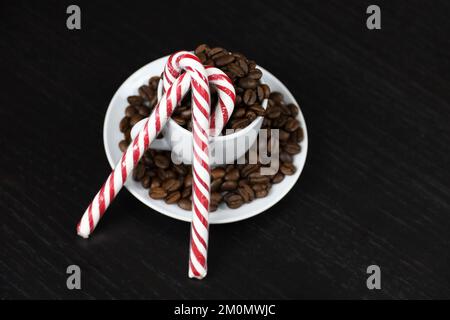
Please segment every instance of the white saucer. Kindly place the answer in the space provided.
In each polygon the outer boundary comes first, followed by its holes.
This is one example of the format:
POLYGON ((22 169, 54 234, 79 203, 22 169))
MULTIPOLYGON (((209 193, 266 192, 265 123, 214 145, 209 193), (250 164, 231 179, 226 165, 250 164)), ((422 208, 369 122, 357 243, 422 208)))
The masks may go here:
MULTIPOLYGON (((114 95, 109 105, 105 118, 103 135, 106 154, 111 167, 114 167, 122 155, 118 146, 119 142, 123 139, 123 135, 119 130, 119 123, 124 115, 124 111, 128 104, 127 97, 131 95, 136 95, 139 87, 148 82, 148 79, 152 76, 160 75, 169 56, 165 56, 150 63, 138 70, 127 79, 120 87, 114 95)), ((303 169, 305 163, 308 147, 308 138, 306 124, 301 110, 297 117, 304 131, 304 139, 301 144, 302 152, 294 156, 294 163, 297 169, 296 173, 291 176, 286 176, 281 183, 273 185, 268 196, 264 198, 257 199, 236 209, 230 209, 223 203, 219 206, 218 210, 210 214, 210 224, 228 223, 243 220, 254 216, 270 208, 283 198, 296 183, 303 169)), ((169 205, 161 200, 155 200, 149 197, 148 190, 145 189, 131 178, 126 182, 125 186, 136 198, 151 208, 161 213, 176 219, 186 221, 191 221, 191 212, 182 209, 175 205, 169 205)), ((263 73, 263 79, 270 87, 272 91, 277 91, 283 93, 286 103, 292 103, 299 105, 287 88, 274 76, 264 68, 257 66, 263 73)))

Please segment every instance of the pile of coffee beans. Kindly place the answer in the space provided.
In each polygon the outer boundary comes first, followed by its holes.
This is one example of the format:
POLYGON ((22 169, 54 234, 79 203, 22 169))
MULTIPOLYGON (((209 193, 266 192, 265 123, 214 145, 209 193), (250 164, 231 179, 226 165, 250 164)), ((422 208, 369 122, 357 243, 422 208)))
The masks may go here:
MULTIPOLYGON (((210 212, 217 210, 219 204, 223 202, 230 208, 237 208, 255 199, 267 196, 273 184, 280 183, 286 175, 291 175, 296 172, 296 168, 293 164, 293 157, 302 151, 300 144, 303 139, 303 130, 296 118, 299 112, 298 106, 291 104, 286 104, 281 93, 275 92, 270 93, 270 88, 266 85, 260 83, 261 71, 256 68, 256 63, 241 54, 229 52, 222 48, 211 48, 206 45, 200 45, 194 52, 205 65, 213 65, 224 71, 233 81, 237 95, 236 106, 227 127, 237 129, 245 127, 259 116, 264 116, 262 128, 266 129, 279 129, 279 159, 280 163, 278 171, 271 175, 260 175, 260 168, 268 166, 260 163, 252 164, 231 164, 213 168, 211 172, 211 189, 210 212), (262 101, 268 97, 268 105, 266 111, 261 107, 262 101)), ((174 164, 171 160, 170 151, 148 149, 133 172, 133 178, 141 183, 144 188, 149 189, 149 196, 154 199, 160 199, 169 204, 177 204, 181 209, 192 210, 191 194, 192 186, 192 169, 190 165, 174 164)), ((128 97, 129 104, 125 110, 125 115, 120 124, 120 129, 125 138, 119 144, 120 151, 125 151, 131 141, 130 130, 136 123, 150 114, 157 101, 157 88, 160 77, 151 77, 147 84, 140 87, 137 95, 128 97)), ((173 119, 186 128, 191 129, 191 111, 190 102, 186 99, 175 110, 173 119)), ((268 142, 268 151, 270 155, 270 143, 268 142)), ((270 139, 270 130, 267 138, 270 139)), ((276 153, 270 156, 277 157, 276 153)))

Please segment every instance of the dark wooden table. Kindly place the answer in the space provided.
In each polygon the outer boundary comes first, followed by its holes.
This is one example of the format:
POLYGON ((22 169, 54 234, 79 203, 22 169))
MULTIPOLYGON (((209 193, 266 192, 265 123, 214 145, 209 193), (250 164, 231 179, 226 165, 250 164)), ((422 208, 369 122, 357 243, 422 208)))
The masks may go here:
POLYGON ((82 30, 70 32, 66 27, 66 9, 70 1, 0 2, 0 106, 0 211, 1 215, 0 298, 135 298, 156 299, 179 298, 450 298, 450 26, 448 1, 376 1, 381 8, 382 30, 366 29, 366 9, 373 1, 285 1, 262 2, 227 1, 176 5, 171 1, 77 1, 82 11, 82 30), (203 42, 243 52, 283 80, 301 104, 309 128, 310 147, 306 165, 298 183, 286 197, 267 212, 243 222, 211 227, 208 279, 200 282, 187 278, 189 224, 171 219, 144 206, 126 191, 122 191, 91 238, 85 241, 75 235, 75 224, 110 170, 102 143, 103 120, 108 103, 117 88, 132 72, 154 59, 180 49, 190 49, 203 42), (82 291, 66 289, 66 268, 73 263, 82 269, 82 291), (380 265, 382 289, 370 291, 366 286, 366 267, 372 264, 380 265))

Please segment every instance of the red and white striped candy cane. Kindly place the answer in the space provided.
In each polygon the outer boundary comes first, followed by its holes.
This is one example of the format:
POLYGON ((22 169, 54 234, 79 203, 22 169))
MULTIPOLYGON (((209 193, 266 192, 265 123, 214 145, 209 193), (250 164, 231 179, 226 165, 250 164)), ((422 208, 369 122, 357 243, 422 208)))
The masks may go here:
POLYGON ((126 180, 147 148, 159 133, 172 114, 173 110, 182 99, 185 94, 189 91, 191 83, 191 78, 183 74, 176 80, 163 96, 141 130, 131 144, 123 154, 121 158, 85 212, 77 226, 77 233, 86 239, 93 231, 109 205, 123 186, 126 180))
MULTIPOLYGON (((224 72, 217 68, 210 66, 205 67, 208 77, 209 84, 216 88, 218 95, 218 101, 216 106, 211 113, 210 124, 210 133, 213 137, 219 135, 232 113, 234 108, 235 96, 235 92, 233 84, 229 77, 224 72)), ((182 69, 178 63, 177 65, 177 60, 178 56, 183 54, 182 52, 178 52, 170 56, 164 70, 163 85, 164 91, 168 89, 173 82, 181 74, 182 69)))
MULTIPOLYGON (((205 277, 207 272, 207 255, 209 232, 209 204, 210 192, 209 141, 210 116, 204 105, 199 107, 194 98, 192 100, 192 111, 193 153, 192 167, 193 173, 193 186, 192 195, 193 211, 191 229, 189 263, 189 277, 201 279, 205 277)), ((179 76, 182 70, 189 71, 183 64, 184 57, 193 54, 185 52, 177 52, 169 58, 164 71, 164 89, 169 88, 171 83, 179 76)), ((233 93, 233 97, 227 97, 232 101, 231 112, 234 105, 234 90, 230 80, 226 76, 219 81, 227 82, 230 88, 229 92, 233 93)), ((221 76, 220 72, 216 72, 217 82, 221 76)), ((226 120, 228 120, 228 112, 225 107, 226 120)), ((219 122, 220 130, 222 129, 224 123, 219 122)), ((224 102, 221 103, 225 106, 224 102)))

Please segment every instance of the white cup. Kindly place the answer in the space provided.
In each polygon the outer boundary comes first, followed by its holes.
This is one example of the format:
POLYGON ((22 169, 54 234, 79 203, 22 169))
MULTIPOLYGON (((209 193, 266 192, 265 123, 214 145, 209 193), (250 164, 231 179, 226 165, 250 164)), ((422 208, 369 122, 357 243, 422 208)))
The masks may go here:
MULTIPOLYGON (((220 165, 233 163, 237 159, 241 158, 255 142, 263 121, 263 117, 259 116, 246 127, 235 132, 221 136, 211 137, 209 146, 210 150, 210 165, 220 165)), ((149 148, 160 150, 171 150, 172 161, 177 164, 181 163, 188 164, 192 164, 192 157, 193 139, 192 132, 182 127, 170 118, 162 130, 163 138, 154 140, 149 148)), ((135 125, 132 129, 131 135, 133 140, 147 119, 143 119, 135 125)), ((158 87, 158 102, 161 98, 163 88, 161 80, 158 87)), ((263 99, 262 108, 267 109, 268 99, 263 99)), ((260 82, 263 83, 264 74, 260 82)))

